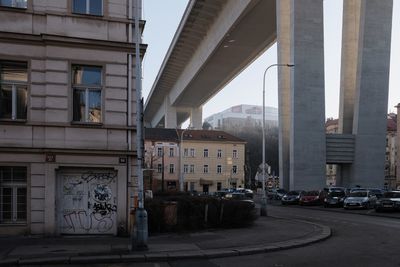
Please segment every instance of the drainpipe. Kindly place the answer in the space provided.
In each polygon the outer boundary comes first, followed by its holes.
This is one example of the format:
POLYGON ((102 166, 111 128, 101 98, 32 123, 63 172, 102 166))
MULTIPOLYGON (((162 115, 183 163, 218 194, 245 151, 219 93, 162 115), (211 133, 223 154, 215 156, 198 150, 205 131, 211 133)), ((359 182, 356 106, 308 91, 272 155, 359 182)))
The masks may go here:
POLYGON ((143 177, 143 153, 142 149, 143 131, 143 123, 142 118, 143 114, 142 90, 142 82, 141 61, 140 52, 141 36, 139 24, 139 19, 141 16, 140 10, 141 4, 141 0, 136 0, 135 15, 135 69, 136 73, 135 77, 136 103, 137 110, 136 117, 136 136, 137 158, 137 168, 138 190, 138 198, 139 206, 136 212, 136 222, 134 234, 132 241, 132 250, 146 250, 147 248, 148 231, 147 218, 147 213, 144 207, 143 177))
MULTIPOLYGON (((127 146, 128 152, 132 152, 132 142, 131 138, 132 134, 131 128, 132 124, 132 107, 131 103, 132 99, 132 55, 130 52, 128 55, 128 73, 127 77, 128 81, 127 104, 127 146)), ((127 184, 126 188, 127 204, 127 222, 128 230, 131 222, 130 217, 130 213, 134 206, 133 197, 131 190, 132 181, 131 180, 132 175, 131 160, 131 156, 127 154, 127 184)), ((128 43, 133 43, 132 32, 133 31, 132 22, 133 17, 132 14, 133 8, 132 1, 128 1, 128 17, 129 21, 128 32, 128 43)))

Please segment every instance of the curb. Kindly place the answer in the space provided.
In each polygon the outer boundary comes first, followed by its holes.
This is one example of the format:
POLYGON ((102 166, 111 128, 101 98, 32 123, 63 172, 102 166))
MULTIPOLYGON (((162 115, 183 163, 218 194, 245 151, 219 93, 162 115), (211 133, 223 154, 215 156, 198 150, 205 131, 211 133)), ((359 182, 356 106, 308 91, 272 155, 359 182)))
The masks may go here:
MULTIPOLYGON (((373 212, 375 213, 363 213, 347 211, 341 208, 326 208, 316 206, 311 208, 310 210, 316 210, 323 211, 340 213, 345 214, 359 215, 366 216, 381 217, 385 218, 400 219, 400 216, 395 216, 388 213, 383 212, 379 213, 373 212)), ((290 208, 307 209, 307 207, 294 205, 292 206, 288 206, 290 205, 284 207, 290 208)), ((274 206, 281 206, 278 204, 271 204, 274 206)), ((369 210, 372 211, 373 209, 369 210)))
POLYGON ((247 247, 231 249, 215 249, 192 251, 162 252, 143 253, 137 254, 118 254, 87 256, 69 256, 34 258, 27 259, 25 258, 15 258, 0 260, 0 266, 38 265, 45 264, 83 264, 106 263, 129 262, 142 262, 169 261, 183 259, 199 259, 204 258, 209 259, 227 257, 239 256, 256 254, 272 252, 305 246, 328 239, 332 234, 330 227, 323 225, 300 220, 293 220, 299 222, 313 225, 320 229, 320 234, 306 238, 298 238, 287 241, 279 242, 251 247, 247 247))

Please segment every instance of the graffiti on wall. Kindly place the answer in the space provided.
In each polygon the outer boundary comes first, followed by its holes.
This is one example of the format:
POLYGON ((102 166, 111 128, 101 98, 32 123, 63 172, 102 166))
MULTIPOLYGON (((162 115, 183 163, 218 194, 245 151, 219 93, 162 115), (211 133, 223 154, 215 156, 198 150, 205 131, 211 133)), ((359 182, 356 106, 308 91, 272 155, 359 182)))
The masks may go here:
POLYGON ((63 215, 62 232, 79 234, 86 233, 112 233, 115 224, 117 208, 116 201, 116 196, 112 193, 116 191, 116 178, 117 174, 114 172, 90 172, 79 175, 63 175, 63 215))

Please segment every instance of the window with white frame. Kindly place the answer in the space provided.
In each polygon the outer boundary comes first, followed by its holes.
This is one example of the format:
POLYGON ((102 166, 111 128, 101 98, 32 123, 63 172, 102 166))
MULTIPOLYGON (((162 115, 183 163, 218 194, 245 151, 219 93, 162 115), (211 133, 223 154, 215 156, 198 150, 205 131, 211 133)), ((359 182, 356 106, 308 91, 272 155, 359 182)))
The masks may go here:
POLYGON ((97 66, 72 65, 72 76, 73 98, 73 120, 77 122, 96 123, 101 123, 102 119, 102 112, 101 108, 102 104, 102 68, 97 66))
POLYGON ((195 150, 196 149, 192 148, 190 150, 190 157, 195 157, 195 150))
POLYGON ((217 173, 220 174, 222 173, 222 165, 217 165, 217 173))
POLYGON ((208 173, 209 171, 208 165, 204 165, 203 167, 203 171, 204 173, 208 173))
POLYGON ((237 165, 233 165, 232 168, 232 173, 235 174, 236 174, 238 170, 237 165))
POLYGON ((161 147, 157 147, 157 155, 158 157, 162 157, 163 155, 163 148, 161 147))
POLYGON ((162 164, 158 164, 157 167, 157 171, 158 173, 162 173, 163 167, 162 169, 162 164))
POLYGON ((101 16, 103 15, 103 1, 101 0, 73 0, 72 5, 72 9, 73 13, 90 15, 101 16))
POLYGON ((13 224, 20 223, 26 223, 27 217, 27 171, 26 167, 12 167, 0 166, 0 224, 5 224, 9 223, 13 224))
POLYGON ((238 150, 234 149, 232 154, 233 158, 237 158, 238 156, 237 151, 238 150))
POLYGON ((169 148, 169 155, 170 157, 174 157, 174 148, 169 148))
POLYGON ((170 174, 174 173, 174 164, 170 164, 169 167, 169 173, 172 173, 170 174))
POLYGON ((190 167, 190 171, 189 169, 190 173, 194 173, 195 171, 195 169, 194 164, 191 164, 190 167))
POLYGON ((184 157, 188 157, 189 153, 189 152, 188 148, 184 148, 184 157))
POLYGON ((208 149, 204 149, 203 152, 203 157, 208 157, 208 149))
POLYGON ((223 150, 219 149, 217 151, 217 158, 221 158, 222 156, 222 151, 223 150))
POLYGON ((183 172, 186 173, 188 173, 189 169, 189 168, 188 164, 184 164, 183 168, 183 172))
POLYGON ((27 69, 27 62, 5 61, 0 61, 0 119, 11 120, 26 120, 27 116, 27 84, 28 80, 27 69))
POLYGON ((15 8, 19 8, 26 9, 27 7, 27 0, 0 0, 0 6, 11 7, 15 8))

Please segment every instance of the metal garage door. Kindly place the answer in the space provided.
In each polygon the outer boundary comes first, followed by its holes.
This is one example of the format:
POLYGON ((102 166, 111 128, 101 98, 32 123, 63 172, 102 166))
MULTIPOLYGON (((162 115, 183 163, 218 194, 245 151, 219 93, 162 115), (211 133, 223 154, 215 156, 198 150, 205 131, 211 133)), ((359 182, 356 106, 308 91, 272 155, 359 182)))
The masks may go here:
POLYGON ((57 212, 60 234, 116 234, 117 228, 116 222, 117 208, 117 183, 116 185, 117 173, 114 171, 105 170, 91 171, 84 171, 78 172, 64 170, 58 173, 59 189, 59 200, 57 212))

